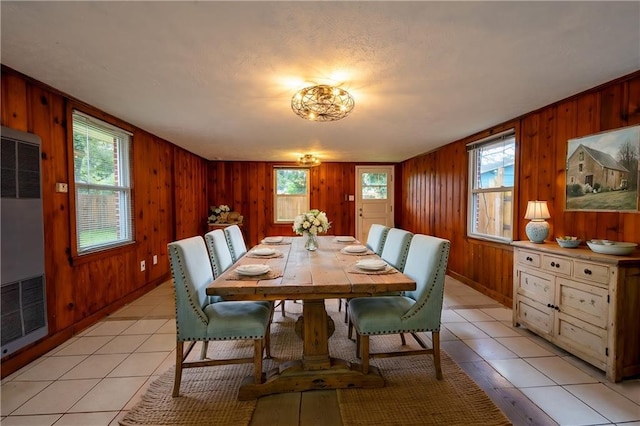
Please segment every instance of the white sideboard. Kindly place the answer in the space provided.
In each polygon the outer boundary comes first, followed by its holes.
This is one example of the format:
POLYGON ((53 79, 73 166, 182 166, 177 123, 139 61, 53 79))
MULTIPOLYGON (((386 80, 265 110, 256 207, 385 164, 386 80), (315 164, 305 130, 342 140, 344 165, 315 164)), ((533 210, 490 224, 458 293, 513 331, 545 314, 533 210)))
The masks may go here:
POLYGON ((628 256, 598 255, 585 246, 572 249, 561 248, 555 243, 547 242, 540 244, 516 240, 514 249, 513 326, 522 326, 604 371, 608 380, 617 381, 640 374, 640 252, 636 251, 628 256))

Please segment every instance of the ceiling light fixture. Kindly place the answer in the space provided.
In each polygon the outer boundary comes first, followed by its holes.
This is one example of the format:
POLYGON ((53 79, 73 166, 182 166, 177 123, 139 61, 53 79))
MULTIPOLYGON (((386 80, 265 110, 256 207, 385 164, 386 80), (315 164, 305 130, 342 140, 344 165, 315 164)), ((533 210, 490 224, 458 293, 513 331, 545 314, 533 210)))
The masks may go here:
POLYGON ((350 94, 345 90, 340 88, 327 85, 316 85, 299 90, 293 97, 291 103, 292 110, 300 117, 311 121, 337 121, 349 115, 355 106, 354 100, 350 94))
POLYGON ((304 166, 310 166, 312 167, 320 165, 320 161, 318 158, 311 154, 304 154, 303 156, 299 157, 298 162, 299 165, 304 166))

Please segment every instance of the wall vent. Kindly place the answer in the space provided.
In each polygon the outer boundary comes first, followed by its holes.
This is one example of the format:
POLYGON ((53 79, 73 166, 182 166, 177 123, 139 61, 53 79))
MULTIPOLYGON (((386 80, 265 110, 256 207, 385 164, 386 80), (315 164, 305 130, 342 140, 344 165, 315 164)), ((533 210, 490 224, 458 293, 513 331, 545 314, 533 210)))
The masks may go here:
POLYGON ((1 206, 1 273, 0 298, 1 357, 8 355, 48 334, 44 261, 44 230, 41 191, 40 152, 40 138, 33 134, 1 127, 1 180, 0 184, 1 206))

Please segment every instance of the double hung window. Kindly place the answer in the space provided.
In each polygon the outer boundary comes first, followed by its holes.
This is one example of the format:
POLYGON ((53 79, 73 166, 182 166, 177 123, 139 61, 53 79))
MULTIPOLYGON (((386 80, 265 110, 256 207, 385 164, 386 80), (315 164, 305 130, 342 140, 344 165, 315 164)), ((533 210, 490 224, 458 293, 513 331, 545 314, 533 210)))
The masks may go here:
POLYGON ((131 133, 103 121, 77 111, 73 111, 73 150, 76 222, 76 238, 78 255, 84 254, 130 243, 134 238, 132 218, 132 200, 130 170, 130 157, 131 133))
POLYGON ((276 167, 274 171, 274 185, 275 189, 274 194, 274 218, 276 223, 280 223, 293 222, 296 215, 309 211, 310 207, 309 194, 309 168, 286 168, 276 167))
POLYGON ((469 171, 468 236, 507 242, 512 241, 514 208, 513 204, 515 159, 515 130, 510 130, 472 143, 467 146, 469 158, 469 171))

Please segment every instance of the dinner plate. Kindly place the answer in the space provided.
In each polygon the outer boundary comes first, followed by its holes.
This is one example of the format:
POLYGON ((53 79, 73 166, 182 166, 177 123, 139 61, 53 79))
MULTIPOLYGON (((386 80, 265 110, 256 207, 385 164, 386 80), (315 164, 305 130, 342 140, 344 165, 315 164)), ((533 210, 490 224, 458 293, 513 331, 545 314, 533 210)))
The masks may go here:
POLYGON ((270 271, 270 266, 263 264, 245 264, 237 267, 236 270, 238 274, 248 276, 255 276, 264 274, 270 271))
POLYGON ((273 236, 269 237, 266 237, 262 240, 266 243, 279 243, 283 241, 283 237, 281 236, 273 236))
POLYGON ((256 248, 251 251, 252 254, 260 256, 269 256, 275 254, 275 250, 271 248, 256 248))
POLYGON ((365 259, 357 262, 356 265, 359 269, 376 271, 386 269, 387 263, 381 260, 377 259, 365 259))
POLYGON ((336 236, 336 241, 341 242, 351 242, 355 241, 355 238, 352 236, 336 236))
POLYGON ((363 253, 367 251, 367 250, 366 246, 362 245, 349 245, 345 247, 344 246, 344 251, 350 253, 363 253))

